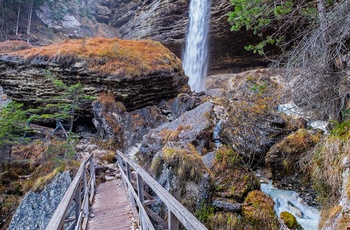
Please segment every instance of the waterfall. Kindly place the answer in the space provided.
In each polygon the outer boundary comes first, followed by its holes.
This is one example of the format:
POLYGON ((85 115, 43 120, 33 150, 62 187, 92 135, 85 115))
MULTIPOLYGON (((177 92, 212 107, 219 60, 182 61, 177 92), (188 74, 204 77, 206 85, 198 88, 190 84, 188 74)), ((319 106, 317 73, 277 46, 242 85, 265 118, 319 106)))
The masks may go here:
POLYGON ((210 0, 191 0, 190 7, 190 12, 189 17, 190 21, 186 41, 186 45, 184 54, 183 58, 183 68, 187 76, 189 76, 189 84, 192 90, 199 92, 204 89, 204 80, 207 75, 208 63, 208 37, 210 17, 209 18, 210 8, 210 0))

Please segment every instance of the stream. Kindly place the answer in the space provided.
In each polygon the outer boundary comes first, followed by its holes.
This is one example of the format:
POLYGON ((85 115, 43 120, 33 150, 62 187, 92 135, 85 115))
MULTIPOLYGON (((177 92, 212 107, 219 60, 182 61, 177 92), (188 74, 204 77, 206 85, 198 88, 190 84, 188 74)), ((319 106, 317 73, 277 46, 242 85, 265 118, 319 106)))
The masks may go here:
POLYGON ((261 191, 270 196, 271 196, 275 203, 274 210, 279 218, 281 212, 286 211, 294 215, 301 226, 306 230, 318 230, 318 224, 320 220, 320 215, 319 210, 313 207, 307 205, 299 196, 297 192, 293 191, 277 189, 272 185, 272 181, 268 183, 261 183, 261 191))

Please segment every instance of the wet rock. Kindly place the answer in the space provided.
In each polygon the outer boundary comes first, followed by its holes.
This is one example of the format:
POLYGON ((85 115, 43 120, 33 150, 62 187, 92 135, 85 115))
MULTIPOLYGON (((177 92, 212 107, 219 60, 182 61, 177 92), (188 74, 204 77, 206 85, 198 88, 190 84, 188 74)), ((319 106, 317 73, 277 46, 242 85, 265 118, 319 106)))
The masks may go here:
MULTIPOLYGON (((111 19, 111 23, 119 32, 122 38, 133 39, 139 39, 146 38, 160 41, 173 51, 177 56, 181 57, 189 22, 189 10, 190 0, 178 1, 174 0, 166 1, 158 1, 157 0, 140 2, 136 1, 123 1, 117 2, 112 6, 113 16, 111 19)), ((210 30, 209 39, 210 43, 211 65, 212 69, 228 68, 234 63, 237 65, 254 65, 263 59, 246 51, 243 47, 247 45, 246 40, 251 42, 259 40, 250 31, 232 32, 230 30, 231 25, 228 21, 228 12, 232 11, 233 7, 229 1, 221 0, 214 0, 211 4, 210 30)))

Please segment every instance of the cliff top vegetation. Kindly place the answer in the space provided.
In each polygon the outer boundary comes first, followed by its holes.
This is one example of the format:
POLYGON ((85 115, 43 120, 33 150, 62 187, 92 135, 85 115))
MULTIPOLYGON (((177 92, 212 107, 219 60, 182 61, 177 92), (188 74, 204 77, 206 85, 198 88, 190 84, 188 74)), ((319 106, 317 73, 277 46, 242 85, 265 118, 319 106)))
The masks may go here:
POLYGON ((32 46, 26 42, 22 41, 14 40, 13 41, 9 41, 1 42, 0 45, 0 54, 5 54, 11 52, 13 52, 26 49, 32 48, 32 46))
POLYGON ((160 43, 155 41, 145 40, 133 41, 135 40, 123 40, 116 38, 111 39, 103 38, 86 39, 68 40, 61 43, 19 51, 12 53, 17 56, 24 58, 24 61, 30 63, 51 63, 69 67, 73 66, 78 63, 75 67, 86 67, 90 71, 108 75, 119 76, 138 76, 160 71, 171 71, 181 69, 181 61, 172 53, 160 43))

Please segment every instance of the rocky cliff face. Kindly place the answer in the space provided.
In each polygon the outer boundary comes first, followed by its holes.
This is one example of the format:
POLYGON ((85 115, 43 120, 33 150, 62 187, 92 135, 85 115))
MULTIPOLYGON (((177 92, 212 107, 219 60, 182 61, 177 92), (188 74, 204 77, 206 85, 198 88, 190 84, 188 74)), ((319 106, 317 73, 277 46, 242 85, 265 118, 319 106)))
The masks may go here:
MULTIPOLYGON (((120 37, 127 39, 141 39, 148 38, 162 42, 164 44, 178 56, 181 57, 183 48, 185 44, 185 40, 189 19, 189 10, 190 0, 185 0, 181 1, 171 0, 162 1, 160 0, 138 1, 133 0, 125 1, 101 1, 98 3, 107 8, 111 11, 107 21, 113 27, 117 29, 120 37)), ((211 10, 210 33, 210 46, 211 62, 210 69, 232 68, 236 66, 254 65, 259 65, 260 57, 251 54, 244 50, 244 46, 258 40, 248 31, 236 32, 230 32, 230 23, 227 21, 229 12, 233 10, 233 7, 229 1, 223 0, 213 0, 211 10)))
MULTIPOLYGON (((83 0, 67 1, 61 0, 55 1, 47 0, 42 3, 38 3, 34 5, 34 12, 31 35, 26 35, 26 31, 27 17, 21 17, 21 25, 19 31, 21 38, 29 41, 33 44, 46 44, 51 43, 59 39, 93 37, 101 36, 104 37, 117 37, 125 39, 150 39, 159 41, 166 46, 179 57, 182 56, 189 19, 189 10, 190 0, 149 0, 145 1, 127 0, 83 0)), ((212 70, 226 68, 230 68, 232 72, 236 66, 244 67, 261 64, 261 57, 256 56, 244 50, 244 46, 255 42, 258 38, 247 31, 231 32, 227 14, 234 9, 229 1, 223 0, 212 0, 210 27, 210 51, 211 63, 210 67, 212 70)), ((15 24, 16 18, 15 17, 6 24, 10 28, 15 28, 15 24)), ((15 38, 14 34, 9 34, 8 38, 15 38)), ((13 15, 17 15, 14 10, 13 15)))
MULTIPOLYGON (((9 98, 22 102, 29 106, 39 106, 50 101, 62 92, 54 87, 50 76, 63 80, 65 84, 70 85, 79 82, 84 86, 84 94, 88 95, 97 96, 102 92, 108 92, 114 95, 115 99, 123 103, 127 110, 132 110, 156 104, 163 100, 174 98, 180 93, 189 91, 188 81, 181 68, 181 61, 167 49, 157 42, 145 41, 125 41, 117 39, 89 39, 69 41, 57 45, 25 50, 0 56, 0 84, 9 98)), ((84 109, 81 113, 87 116, 91 115, 91 101, 82 101, 84 109)))

